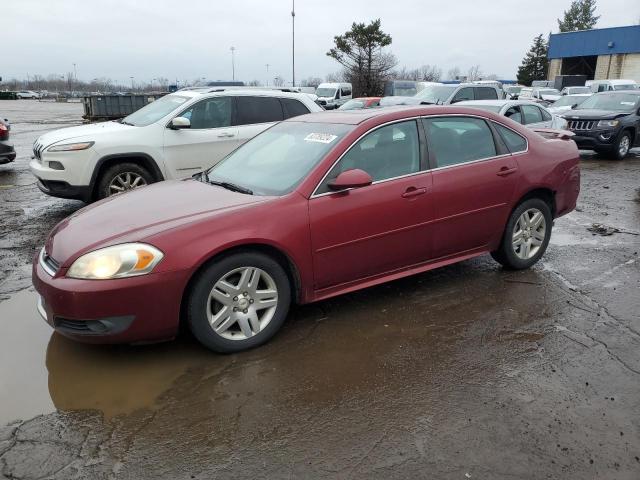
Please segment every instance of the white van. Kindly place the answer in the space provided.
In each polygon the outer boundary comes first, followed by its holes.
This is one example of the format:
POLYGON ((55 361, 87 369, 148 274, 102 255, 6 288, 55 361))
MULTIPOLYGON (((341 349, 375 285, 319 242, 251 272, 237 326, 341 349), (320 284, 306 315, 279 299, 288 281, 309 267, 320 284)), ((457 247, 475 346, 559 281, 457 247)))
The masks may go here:
POLYGON ((317 103, 328 110, 337 108, 352 98, 352 87, 351 83, 321 83, 316 90, 317 99, 317 103))
POLYGON ((607 80, 590 80, 586 81, 585 86, 589 87, 593 93, 608 91, 633 90, 638 88, 638 84, 635 80, 619 79, 611 79, 607 80))

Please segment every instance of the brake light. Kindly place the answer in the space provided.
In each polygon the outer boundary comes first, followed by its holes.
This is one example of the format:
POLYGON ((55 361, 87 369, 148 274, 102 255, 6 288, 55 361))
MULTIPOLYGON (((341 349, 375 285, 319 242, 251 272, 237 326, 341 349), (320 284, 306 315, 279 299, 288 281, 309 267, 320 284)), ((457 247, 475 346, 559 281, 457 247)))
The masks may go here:
POLYGON ((1 123, 0 124, 0 140, 4 140, 8 139, 9 135, 9 129, 5 124, 1 123))

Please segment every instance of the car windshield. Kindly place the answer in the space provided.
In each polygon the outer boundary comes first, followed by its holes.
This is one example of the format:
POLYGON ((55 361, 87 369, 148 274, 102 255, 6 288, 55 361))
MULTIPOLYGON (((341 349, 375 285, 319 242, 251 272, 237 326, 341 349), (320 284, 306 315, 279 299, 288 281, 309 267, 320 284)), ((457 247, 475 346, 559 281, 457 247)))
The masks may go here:
POLYGON ((559 99, 552 104, 551 107, 562 107, 566 106, 579 105, 585 101, 589 97, 583 96, 577 96, 567 95, 559 99))
POLYGON ((209 182, 227 182, 251 191, 257 195, 283 195, 293 190, 344 135, 354 128, 352 125, 338 124, 294 122, 288 121, 277 124, 241 146, 207 172, 209 182))
POLYGON ((365 102, 360 100, 357 100, 353 99, 355 100, 350 100, 346 102, 346 103, 339 107, 340 110, 344 110, 361 109, 365 108, 365 102))
POLYGON ((558 90, 554 89, 542 89, 540 90, 539 91, 540 95, 560 95, 560 93, 558 90))
POLYGON ((176 95, 167 95, 138 110, 121 120, 121 123, 123 123, 135 126, 147 126, 157 121, 183 105, 190 98, 188 97, 176 95))
POLYGON ((437 85, 433 86, 429 86, 424 89, 415 95, 414 97, 419 99, 423 102, 427 102, 435 104, 440 104, 446 101, 456 89, 458 87, 455 85, 448 86, 446 85, 437 85))
POLYGON ((570 93, 573 94, 577 94, 590 93, 590 88, 588 87, 570 87, 566 90, 570 93))
POLYGON ((412 96, 416 95, 417 91, 415 87, 395 87, 394 90, 394 94, 397 96, 412 96))
POLYGON ((316 91, 316 95, 319 97, 334 97, 336 93, 336 89, 334 88, 318 88, 316 91))
POLYGON ((508 86, 506 87, 504 87, 504 91, 510 94, 519 93, 522 89, 522 87, 508 86))
POLYGON ((593 109, 627 112, 633 111, 638 103, 640 95, 628 93, 606 93, 604 94, 596 94, 590 97, 579 106, 579 109, 593 109))
POLYGON ((618 91, 627 90, 632 90, 636 89, 636 85, 632 84, 623 84, 619 85, 615 85, 613 86, 614 90, 618 91))

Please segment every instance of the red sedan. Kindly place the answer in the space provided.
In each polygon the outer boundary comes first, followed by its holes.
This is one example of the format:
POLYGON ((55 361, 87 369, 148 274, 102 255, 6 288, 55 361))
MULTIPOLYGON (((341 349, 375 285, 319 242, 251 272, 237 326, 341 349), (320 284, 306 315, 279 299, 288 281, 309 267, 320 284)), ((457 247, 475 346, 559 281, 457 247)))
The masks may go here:
POLYGON ((349 100, 338 108, 338 110, 349 110, 364 109, 376 107, 380 106, 380 101, 382 97, 360 97, 349 100))
POLYGON ((577 147, 564 133, 548 132, 544 137, 504 117, 470 108, 422 106, 311 114, 282 122, 255 137, 208 171, 188 181, 166 181, 98 202, 67 218, 54 228, 33 264, 33 282, 40 295, 39 311, 51 326, 66 336, 89 342, 147 342, 174 338, 182 319, 204 345, 218 352, 234 352, 262 344, 275 334, 285 320, 291 303, 313 302, 489 253, 506 268, 525 269, 539 261, 549 242, 553 219, 574 210, 579 190, 579 164, 577 147))

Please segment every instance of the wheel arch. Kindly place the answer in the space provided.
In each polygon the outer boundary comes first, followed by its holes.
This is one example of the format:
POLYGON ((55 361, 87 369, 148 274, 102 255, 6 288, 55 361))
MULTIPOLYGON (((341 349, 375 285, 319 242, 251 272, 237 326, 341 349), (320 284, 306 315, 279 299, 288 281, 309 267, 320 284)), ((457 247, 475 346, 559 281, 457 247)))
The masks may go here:
POLYGON ((529 190, 521 196, 515 204, 513 208, 510 213, 518 207, 523 202, 532 198, 538 198, 546 202, 549 206, 552 214, 552 218, 556 218, 557 213, 556 198, 556 192, 550 188, 546 187, 539 186, 529 190))
POLYGON ((156 161, 149 154, 141 152, 130 152, 132 153, 112 154, 101 157, 96 164, 91 177, 90 188, 92 198, 96 198, 96 189, 101 175, 106 169, 116 164, 125 162, 134 163, 148 170, 153 176, 155 181, 161 181, 165 179, 156 161))
POLYGON ((296 303, 300 302, 302 295, 302 287, 299 269, 291 257, 281 249, 271 244, 256 242, 235 245, 222 249, 203 259, 197 266, 191 274, 184 288, 181 296, 180 315, 180 323, 182 324, 185 318, 186 299, 199 273, 209 266, 211 263, 228 256, 239 253, 248 252, 256 252, 264 254, 274 259, 281 265, 288 277, 292 288, 292 300, 296 303))

